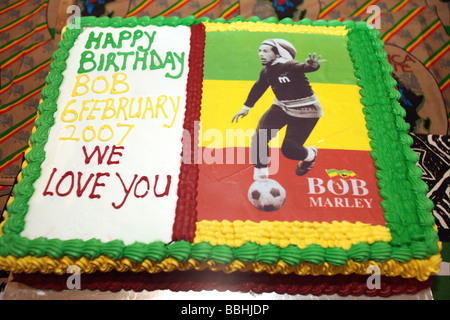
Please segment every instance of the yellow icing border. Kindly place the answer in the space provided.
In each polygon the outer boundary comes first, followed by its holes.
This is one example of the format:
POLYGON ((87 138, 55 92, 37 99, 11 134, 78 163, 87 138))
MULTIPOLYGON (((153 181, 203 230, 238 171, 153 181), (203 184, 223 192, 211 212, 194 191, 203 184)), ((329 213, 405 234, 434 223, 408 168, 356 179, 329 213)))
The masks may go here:
POLYGON ((38 272, 48 274, 53 273, 61 275, 67 273, 67 267, 77 265, 83 273, 106 272, 114 271, 125 272, 145 272, 152 273, 195 270, 200 271, 204 270, 221 271, 227 273, 239 271, 244 272, 254 271, 258 273, 263 272, 271 274, 280 274, 315 275, 333 275, 342 274, 346 275, 353 274, 368 275, 372 274, 369 267, 374 266, 379 267, 379 275, 390 276, 401 276, 405 278, 416 278, 420 281, 426 281, 432 273, 438 272, 442 260, 439 254, 432 256, 427 260, 416 259, 403 263, 391 259, 384 262, 368 261, 362 263, 349 260, 344 266, 338 267, 326 262, 320 265, 304 262, 296 266, 292 266, 281 260, 276 264, 272 265, 261 262, 255 262, 247 263, 239 261, 233 261, 227 266, 211 260, 201 262, 191 258, 185 262, 180 262, 170 257, 158 263, 146 259, 141 263, 135 263, 126 258, 117 260, 104 256, 94 259, 90 259, 83 257, 79 259, 73 259, 66 256, 59 259, 52 259, 48 257, 29 257, 19 258, 12 256, 0 257, 0 265, 7 266, 7 270, 17 273, 34 273, 38 272))
POLYGON ((231 247, 239 247, 248 242, 254 242, 259 245, 273 244, 279 247, 284 248, 292 244, 296 244, 301 250, 312 244, 317 244, 324 248, 337 247, 347 250, 354 244, 365 242, 371 244, 377 241, 391 242, 392 238, 389 229, 380 225, 372 225, 359 222, 353 223, 345 221, 341 222, 336 221, 330 222, 307 222, 263 221, 259 222, 247 221, 230 221, 226 220, 222 221, 216 221, 202 220, 197 222, 196 235, 194 239, 194 243, 207 242, 214 246, 219 245, 227 245, 231 247))
POLYGON ((248 22, 238 21, 224 24, 209 22, 203 22, 206 32, 229 31, 239 31, 262 32, 296 33, 319 34, 342 36, 346 36, 348 32, 345 26, 323 26, 301 25, 296 25, 273 23, 268 23, 260 21, 254 22, 248 22))

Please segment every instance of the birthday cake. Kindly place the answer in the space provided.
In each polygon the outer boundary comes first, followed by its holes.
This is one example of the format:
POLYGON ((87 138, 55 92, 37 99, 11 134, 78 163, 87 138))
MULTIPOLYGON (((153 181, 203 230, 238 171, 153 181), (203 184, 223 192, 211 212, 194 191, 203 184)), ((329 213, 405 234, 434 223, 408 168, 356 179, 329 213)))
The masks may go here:
POLYGON ((440 267, 440 245, 431 212, 433 204, 426 196, 427 186, 423 183, 403 118, 405 113, 397 101, 399 97, 378 32, 364 23, 304 20, 297 22, 237 18, 229 21, 188 18, 104 18, 82 17, 66 28, 52 62, 23 166, 7 208, 0 238, 0 269, 21 273, 64 274, 75 265, 82 273, 107 272, 162 273, 174 271, 239 271, 297 276, 362 275, 377 273, 384 277, 403 277, 424 281, 440 267))

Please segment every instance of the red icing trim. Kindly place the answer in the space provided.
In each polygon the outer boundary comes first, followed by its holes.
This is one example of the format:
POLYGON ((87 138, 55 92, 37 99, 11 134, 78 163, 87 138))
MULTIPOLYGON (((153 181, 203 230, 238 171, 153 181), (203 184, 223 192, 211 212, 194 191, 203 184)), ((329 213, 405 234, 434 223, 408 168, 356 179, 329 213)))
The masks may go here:
POLYGON ((191 30, 189 64, 189 70, 187 84, 187 88, 186 109, 183 128, 189 133, 190 143, 183 138, 182 164, 180 170, 178 189, 178 198, 172 238, 174 241, 181 240, 186 240, 192 242, 195 236, 196 223, 197 219, 196 201, 198 174, 198 167, 196 163, 195 158, 198 143, 197 139, 198 123, 200 119, 200 115, 202 91, 204 50, 205 42, 205 27, 201 22, 200 24, 191 26, 191 30))
MULTIPOLYGON (((81 290, 98 290, 104 292, 117 292, 121 290, 131 290, 136 292, 168 289, 175 292, 213 290, 222 291, 263 293, 274 292, 279 294, 324 295, 336 294, 340 296, 375 296, 386 297, 403 294, 415 294, 431 286, 431 279, 423 282, 413 278, 407 279, 399 277, 391 277, 381 276, 380 289, 369 289, 367 285, 368 275, 305 276, 289 275, 278 275, 262 274, 250 272, 246 273, 237 272, 229 274, 205 270, 201 272, 195 271, 176 271, 167 273, 147 274, 149 273, 117 272, 81 274, 81 290)), ((69 275, 37 274, 13 274, 13 280, 33 288, 59 291, 67 290, 67 280, 69 275)))

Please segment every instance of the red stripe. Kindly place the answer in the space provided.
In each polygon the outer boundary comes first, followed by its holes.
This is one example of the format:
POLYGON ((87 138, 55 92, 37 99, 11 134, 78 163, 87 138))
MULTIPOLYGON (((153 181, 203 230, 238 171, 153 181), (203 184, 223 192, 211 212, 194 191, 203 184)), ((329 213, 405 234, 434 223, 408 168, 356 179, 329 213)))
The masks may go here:
POLYGON ((48 61, 48 62, 40 66, 36 69, 29 73, 22 76, 17 76, 19 77, 12 80, 14 81, 12 81, 3 88, 0 89, 0 94, 7 90, 12 86, 17 84, 25 80, 34 75, 45 68, 49 66, 51 61, 48 61))
POLYGON ((22 51, 18 54, 5 62, 0 66, 3 70, 4 69, 23 57, 25 55, 35 50, 48 43, 48 42, 52 42, 54 40, 48 40, 44 42, 43 42, 33 45, 22 51))
POLYGON ((12 131, 2 138, 0 138, 0 143, 2 143, 14 135, 18 132, 29 126, 30 124, 34 124, 35 121, 37 117, 37 113, 36 115, 23 124, 12 131))
POLYGON ((20 152, 14 157, 10 160, 5 163, 1 166, 0 167, 0 172, 4 171, 6 169, 12 165, 14 163, 20 159, 20 161, 23 155, 23 152, 20 152))
POLYGON ((0 49, 0 53, 2 53, 7 50, 14 46, 15 46, 23 42, 35 34, 47 28, 47 25, 43 25, 39 27, 38 27, 28 34, 25 35, 21 38, 17 39, 1 48, 0 49))
POLYGON ((34 16, 44 9, 48 8, 47 7, 47 3, 44 3, 39 6, 41 7, 37 7, 35 12, 31 12, 8 25, 0 29, 0 33, 6 32, 7 31, 21 24, 34 16))
POLYGON ((186 152, 190 152, 190 161, 185 161, 189 163, 182 163, 180 170, 180 180, 178 186, 178 190, 179 198, 177 204, 172 237, 173 240, 186 240, 192 242, 195 236, 195 232, 197 216, 197 212, 195 204, 195 194, 197 186, 198 166, 195 162, 194 151, 198 143, 193 138, 197 129, 195 124, 199 122, 201 105, 201 86, 203 79, 203 66, 205 39, 205 28, 202 23, 198 25, 192 25, 191 30, 189 64, 189 70, 187 84, 187 90, 185 118, 183 128, 188 131, 192 138, 188 147, 191 150, 186 150, 185 142, 183 145, 182 157, 187 157, 186 152))
POLYGON ((4 109, 0 110, 0 115, 12 109, 18 105, 19 105, 29 100, 29 99, 42 91, 43 87, 41 88, 36 90, 36 91, 29 93, 29 95, 21 99, 5 108, 4 109))
POLYGON ((261 211, 253 207, 248 198, 248 191, 253 182, 253 166, 250 159, 250 148, 234 148, 234 164, 229 162, 233 148, 217 149, 213 157, 224 164, 209 164, 204 160, 214 160, 207 158, 211 149, 202 148, 203 163, 199 164, 199 175, 197 193, 202 196, 197 198, 197 220, 211 220, 273 221, 314 221, 321 222, 344 221, 369 223, 375 225, 382 225, 386 223, 381 206, 381 199, 375 175, 376 171, 369 151, 320 149, 313 169, 303 176, 297 176, 295 172, 298 161, 290 160, 283 156, 279 149, 271 148, 272 164, 270 178, 278 182, 286 190, 286 200, 284 204, 278 211, 272 212, 261 211), (327 169, 341 170, 345 169, 353 171, 358 175, 357 181, 353 178, 333 182, 326 173, 327 169), (364 190, 368 190, 368 194, 362 195, 364 190), (245 158, 241 159, 240 154, 245 158), (365 200, 369 201, 370 205, 365 200))

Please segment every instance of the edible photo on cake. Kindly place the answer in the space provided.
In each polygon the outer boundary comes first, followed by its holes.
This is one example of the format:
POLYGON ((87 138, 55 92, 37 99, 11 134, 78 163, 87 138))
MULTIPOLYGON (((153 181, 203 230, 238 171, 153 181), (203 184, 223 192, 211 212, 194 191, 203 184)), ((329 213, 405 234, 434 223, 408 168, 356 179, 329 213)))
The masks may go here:
POLYGON ((385 226, 370 150, 369 139, 353 67, 347 48, 346 32, 331 34, 313 34, 308 31, 263 33, 240 30, 212 31, 206 27, 204 79, 201 122, 199 137, 199 187, 197 236, 201 238, 202 223, 209 221, 241 221, 253 223, 284 221, 329 222, 335 221, 362 222, 374 226, 385 226))

